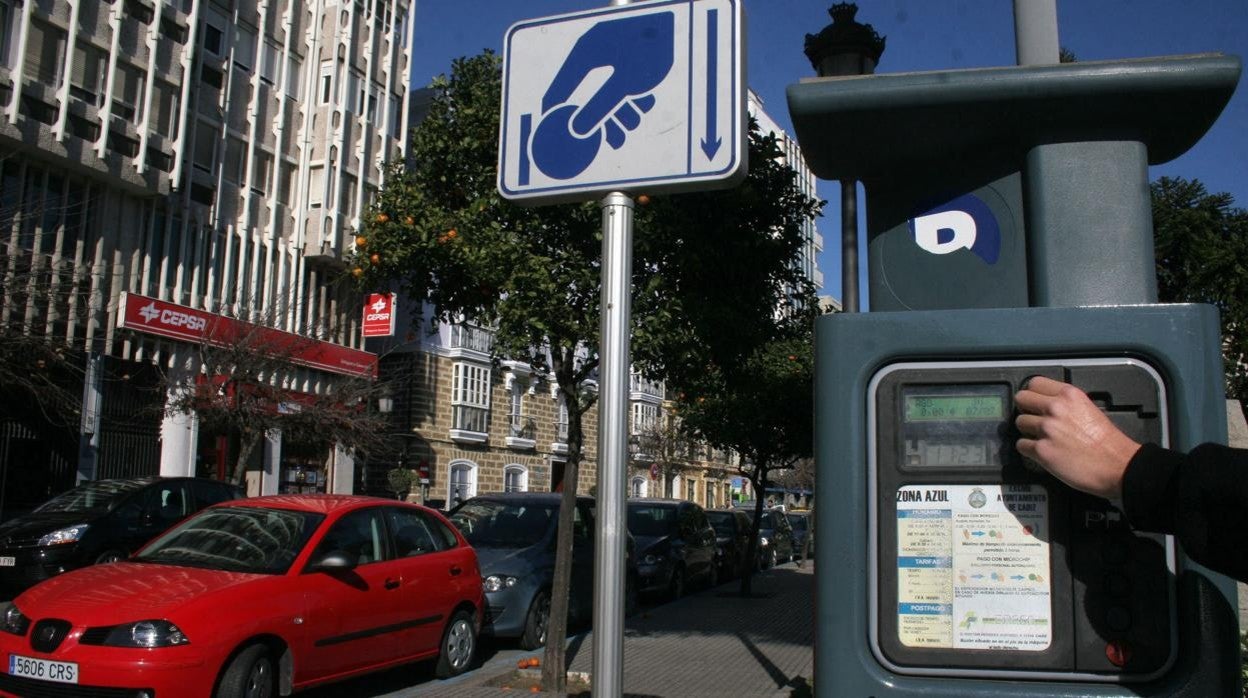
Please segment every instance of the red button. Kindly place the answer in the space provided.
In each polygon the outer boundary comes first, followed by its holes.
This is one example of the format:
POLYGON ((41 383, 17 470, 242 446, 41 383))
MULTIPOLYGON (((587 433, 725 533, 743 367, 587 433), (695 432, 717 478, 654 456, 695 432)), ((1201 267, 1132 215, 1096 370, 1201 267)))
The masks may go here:
POLYGON ((1111 641, 1106 646, 1105 653, 1108 660, 1114 665, 1118 667, 1122 667, 1131 659, 1131 650, 1129 645, 1123 641, 1111 641))

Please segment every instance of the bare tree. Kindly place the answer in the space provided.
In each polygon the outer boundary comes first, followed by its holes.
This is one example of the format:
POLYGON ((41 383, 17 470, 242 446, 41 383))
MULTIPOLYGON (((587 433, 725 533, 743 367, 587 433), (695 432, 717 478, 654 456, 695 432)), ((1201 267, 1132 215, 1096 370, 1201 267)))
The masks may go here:
POLYGON ((0 389, 9 398, 6 408, 15 408, 14 396, 23 404, 33 405, 50 422, 59 426, 76 425, 80 412, 85 361, 83 348, 86 322, 101 303, 92 294, 91 267, 75 265, 57 255, 42 253, 21 247, 10 241, 0 246, 0 278, 3 282, 0 291, 0 389))
POLYGON ((630 445, 635 446, 633 458, 635 464, 644 467, 652 466, 662 484, 661 490, 657 495, 672 498, 674 478, 694 466, 698 449, 703 446, 696 438, 681 430, 679 417, 670 409, 663 411, 654 423, 642 425, 630 439, 630 445))

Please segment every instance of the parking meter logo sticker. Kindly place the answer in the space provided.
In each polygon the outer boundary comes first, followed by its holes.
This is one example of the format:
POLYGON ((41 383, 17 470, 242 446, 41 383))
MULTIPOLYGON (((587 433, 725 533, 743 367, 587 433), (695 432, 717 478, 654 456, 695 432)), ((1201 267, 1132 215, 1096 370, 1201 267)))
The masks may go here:
MULTIPOLYGON (((622 148, 629 132, 637 128, 646 114, 655 106, 655 97, 650 93, 661 84, 674 66, 674 12, 662 12, 604 21, 594 25, 579 38, 543 96, 539 120, 532 133, 531 148, 532 163, 548 177, 563 180, 574 178, 586 170, 598 156, 603 140, 614 149, 622 148), (583 105, 570 101, 583 83, 595 78, 604 81, 583 105)), ((526 140, 533 115, 521 115, 522 140, 526 140)), ((521 182, 527 184, 528 176, 522 163, 521 182)))
POLYGON ((1001 243, 1000 227, 995 216, 984 201, 972 194, 965 194, 916 216, 910 222, 910 229, 918 246, 931 254, 944 255, 966 248, 988 264, 993 265, 999 258, 1001 243))

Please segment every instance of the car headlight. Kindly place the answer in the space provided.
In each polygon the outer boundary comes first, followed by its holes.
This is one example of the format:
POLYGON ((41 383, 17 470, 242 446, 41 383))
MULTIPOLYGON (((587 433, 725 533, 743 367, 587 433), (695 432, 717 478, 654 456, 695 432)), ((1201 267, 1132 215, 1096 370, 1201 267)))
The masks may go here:
POLYGON ((41 537, 38 542, 38 546, 45 547, 78 542, 84 533, 89 529, 89 524, 78 524, 56 530, 41 537))
POLYGON ((24 615, 16 605, 10 604, 4 611, 0 628, 9 633, 20 636, 24 636, 29 628, 30 622, 28 618, 24 615))
POLYGON ((760 537, 760 545, 764 547, 768 546, 769 545, 769 541, 767 537, 760 537))
POLYGON ((642 564, 651 565, 661 564, 665 559, 664 555, 652 554, 646 554, 642 560, 642 564))
POLYGON ((519 581, 517 577, 502 575, 490 575, 483 579, 482 583, 484 591, 489 592, 495 592, 507 588, 514 587, 519 581))
POLYGON ((153 648, 185 645, 191 643, 188 637, 174 624, 165 620, 145 620, 130 624, 114 626, 102 644, 109 646, 124 647, 153 648))

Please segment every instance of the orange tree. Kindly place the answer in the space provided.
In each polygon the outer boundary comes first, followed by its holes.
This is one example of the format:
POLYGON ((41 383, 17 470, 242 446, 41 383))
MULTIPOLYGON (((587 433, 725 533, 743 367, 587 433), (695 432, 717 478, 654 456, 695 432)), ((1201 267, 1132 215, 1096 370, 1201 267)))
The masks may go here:
MULTIPOLYGON (((491 52, 455 61, 449 77, 436 78, 429 112, 413 133, 410 168, 394 170, 372 207, 357 243, 350 270, 364 289, 385 288, 396 283, 414 302, 428 302, 442 321, 467 321, 494 328, 496 355, 528 362, 537 373, 552 374, 568 406, 568 446, 543 677, 547 690, 565 689, 564 649, 572 548, 572 513, 584 448, 583 417, 598 397, 587 386, 599 367, 601 213, 594 203, 525 208, 504 201, 495 189, 501 82, 500 60, 491 52)), ((638 197, 639 207, 634 236, 632 337, 635 364, 658 374, 668 362, 667 350, 690 353, 684 364, 709 356, 700 347, 732 341, 728 355, 737 355, 771 332, 777 299, 795 288, 806 288, 794 262, 802 243, 802 223, 817 212, 820 202, 801 195, 775 141, 752 129, 750 137, 750 174, 735 190, 666 197, 638 197)))

